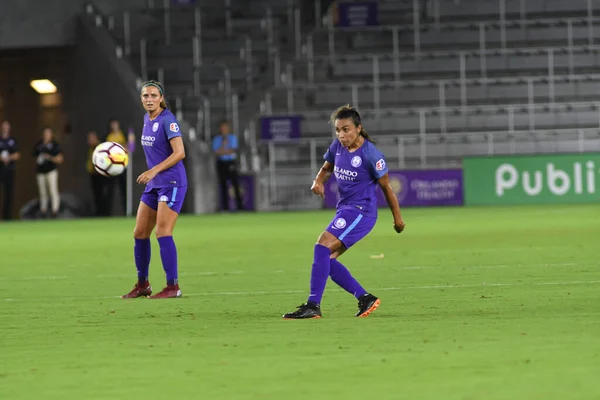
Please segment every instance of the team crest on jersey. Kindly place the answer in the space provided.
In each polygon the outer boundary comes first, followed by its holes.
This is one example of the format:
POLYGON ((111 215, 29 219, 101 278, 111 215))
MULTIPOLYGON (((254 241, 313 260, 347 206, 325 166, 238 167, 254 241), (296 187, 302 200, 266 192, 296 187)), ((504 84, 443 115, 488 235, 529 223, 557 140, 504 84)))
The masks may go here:
POLYGON ((339 218, 334 221, 334 227, 338 229, 342 229, 345 228, 346 224, 346 220, 343 218, 339 218))
POLYGON ((168 197, 164 195, 160 196, 160 197, 158 201, 161 202, 168 202, 168 197))
POLYGON ((171 123, 170 126, 170 131, 175 132, 179 132, 179 127, 177 123, 171 123))
POLYGON ((159 123, 157 122, 155 122, 152 127, 153 132, 157 132, 159 127, 159 123))
POLYGON ((356 168, 360 167, 362 164, 362 160, 360 156, 354 156, 351 161, 351 165, 356 168))
POLYGON ((386 168, 386 164, 384 159, 382 158, 376 162, 376 170, 381 171, 382 171, 386 168))

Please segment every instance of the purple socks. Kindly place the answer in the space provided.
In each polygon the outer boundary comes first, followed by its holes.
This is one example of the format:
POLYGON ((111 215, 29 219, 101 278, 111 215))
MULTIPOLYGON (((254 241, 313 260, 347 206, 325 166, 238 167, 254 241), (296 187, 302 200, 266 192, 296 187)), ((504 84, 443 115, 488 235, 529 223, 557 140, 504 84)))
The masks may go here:
POLYGON ((308 298, 308 301, 313 303, 320 304, 330 272, 330 249, 317 243, 314 248, 314 261, 312 267, 310 286, 310 294, 308 298))
POLYGON ((135 263, 138 273, 138 282, 143 283, 148 280, 149 268, 151 252, 150 239, 135 239, 134 252, 135 263))
POLYGON ((177 252, 175 244, 172 236, 165 236, 157 239, 160 247, 160 253, 163 266, 165 273, 166 273, 167 285, 174 285, 178 284, 178 267, 177 252))
POLYGON ((330 259, 330 275, 332 280, 338 285, 358 299, 358 298, 367 293, 367 292, 351 274, 347 268, 336 259, 330 259))
MULTIPOLYGON (((160 247, 160 254, 168 285, 174 285, 178 283, 178 275, 177 252, 175 244, 172 236, 162 237, 157 239, 160 247)), ((138 273, 138 283, 144 283, 148 280, 151 251, 150 238, 145 239, 135 239, 134 252, 135 263, 138 273)))

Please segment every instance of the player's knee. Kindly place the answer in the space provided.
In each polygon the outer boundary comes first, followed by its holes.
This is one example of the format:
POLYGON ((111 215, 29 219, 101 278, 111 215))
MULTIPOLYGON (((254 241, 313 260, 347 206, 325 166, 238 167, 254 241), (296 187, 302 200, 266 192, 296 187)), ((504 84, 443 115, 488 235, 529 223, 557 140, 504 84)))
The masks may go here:
POLYGON ((172 228, 170 228, 167 226, 157 226, 155 233, 157 239, 158 238, 159 238, 167 236, 172 236, 172 228))
POLYGON ((150 237, 150 232, 147 231, 147 229, 142 229, 144 228, 137 225, 136 224, 133 234, 135 239, 146 239, 150 237))
POLYGON ((340 242, 337 238, 327 231, 322 233, 319 237, 317 241, 317 244, 328 248, 332 253, 332 254, 336 252, 339 248, 340 242))

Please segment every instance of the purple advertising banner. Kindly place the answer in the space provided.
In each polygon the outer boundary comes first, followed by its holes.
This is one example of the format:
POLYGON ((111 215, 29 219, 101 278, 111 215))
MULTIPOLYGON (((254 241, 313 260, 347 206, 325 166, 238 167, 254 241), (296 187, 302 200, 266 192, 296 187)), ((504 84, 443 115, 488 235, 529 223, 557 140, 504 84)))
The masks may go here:
POLYGON ((346 26, 350 27, 355 26, 370 26, 379 25, 378 10, 378 4, 374 0, 369 2, 356 2, 342 3, 338 4, 338 15, 337 26, 346 26))
MULTIPOLYGON (((255 180, 253 175, 239 175, 239 182, 243 205, 246 210, 255 210, 255 180)), ((235 193, 232 185, 228 182, 229 210, 236 210, 237 206, 235 197, 235 193)), ((219 208, 223 208, 220 206, 221 202, 219 200, 219 208)), ((220 193, 219 198, 220 200, 220 193)))
POLYGON ((261 139, 266 140, 288 140, 301 138, 301 128, 302 116, 279 116, 275 117, 261 117, 261 139))
MULTIPOLYGON (((389 171, 390 184, 396 195, 401 207, 449 206, 463 205, 463 173, 461 169, 437 170, 415 170, 389 171)), ((324 202, 326 208, 335 208, 339 199, 336 180, 332 177, 325 185, 325 198, 324 202)), ((382 192, 378 187, 377 192, 378 207, 388 207, 382 192)))

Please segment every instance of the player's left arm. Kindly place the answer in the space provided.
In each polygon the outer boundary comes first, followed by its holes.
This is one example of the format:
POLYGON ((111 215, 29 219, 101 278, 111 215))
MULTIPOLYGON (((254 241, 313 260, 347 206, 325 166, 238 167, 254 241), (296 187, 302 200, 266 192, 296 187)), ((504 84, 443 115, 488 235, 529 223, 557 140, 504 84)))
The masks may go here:
POLYGON ((378 179, 378 183, 383 193, 387 203, 392 213, 394 220, 394 228, 398 234, 404 230, 405 224, 402 218, 399 203, 395 194, 390 184, 389 176, 387 172, 378 179))
POLYGON ((405 224, 402 217, 398 200, 390 184, 388 172, 389 172, 384 156, 379 150, 373 147, 367 153, 368 167, 370 170, 372 175, 377 181, 383 193, 387 203, 392 213, 394 220, 394 228, 398 234, 404 230, 405 224))
POLYGON ((185 151, 183 141, 181 136, 171 138, 169 142, 172 149, 172 154, 167 158, 153 168, 155 175, 163 171, 172 167, 180 161, 185 158, 185 151))

